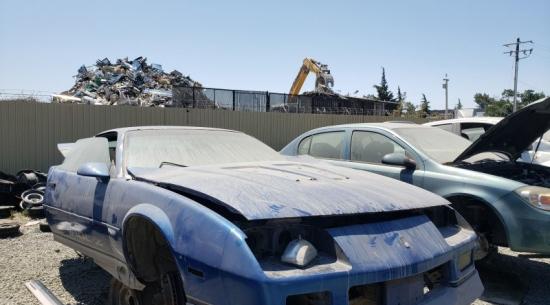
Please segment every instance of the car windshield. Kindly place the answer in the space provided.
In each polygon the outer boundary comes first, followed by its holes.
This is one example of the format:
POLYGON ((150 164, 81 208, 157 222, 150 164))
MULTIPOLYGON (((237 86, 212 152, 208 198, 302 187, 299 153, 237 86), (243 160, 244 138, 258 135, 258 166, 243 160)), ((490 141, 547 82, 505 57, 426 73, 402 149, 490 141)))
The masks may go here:
MULTIPOLYGON (((439 163, 447 163, 452 162, 467 148, 473 143, 464 138, 439 128, 431 127, 408 127, 406 128, 396 128, 394 131, 415 147, 439 163)), ((482 159, 490 159, 503 160, 501 156, 491 153, 484 153, 472 158, 467 161, 474 161, 482 159)))
POLYGON ((254 138, 243 133, 225 130, 199 129, 160 129, 156 130, 145 130, 131 131, 126 134, 124 153, 127 167, 155 167, 175 165, 190 166, 238 162, 270 161, 283 160, 282 156, 265 144, 254 138))

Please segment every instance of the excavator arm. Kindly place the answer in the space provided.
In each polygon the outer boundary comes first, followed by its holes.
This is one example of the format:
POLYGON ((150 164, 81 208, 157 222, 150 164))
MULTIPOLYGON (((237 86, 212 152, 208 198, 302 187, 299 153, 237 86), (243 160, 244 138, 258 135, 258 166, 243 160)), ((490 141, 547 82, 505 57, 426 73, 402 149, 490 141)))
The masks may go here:
POLYGON ((333 93, 331 88, 334 84, 334 80, 327 66, 322 64, 321 63, 309 58, 305 58, 301 67, 293 83, 289 92, 290 95, 298 95, 309 73, 312 72, 316 74, 316 85, 315 92, 333 93))

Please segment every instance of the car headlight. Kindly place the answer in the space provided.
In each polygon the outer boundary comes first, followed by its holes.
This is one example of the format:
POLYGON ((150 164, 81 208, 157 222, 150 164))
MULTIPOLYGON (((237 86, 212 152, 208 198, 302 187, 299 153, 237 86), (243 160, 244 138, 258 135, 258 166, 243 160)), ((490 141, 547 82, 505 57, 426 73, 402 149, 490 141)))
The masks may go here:
POLYGON ((528 186, 519 188, 515 191, 520 197, 530 204, 535 207, 543 210, 550 211, 550 189, 548 188, 533 186, 528 186))

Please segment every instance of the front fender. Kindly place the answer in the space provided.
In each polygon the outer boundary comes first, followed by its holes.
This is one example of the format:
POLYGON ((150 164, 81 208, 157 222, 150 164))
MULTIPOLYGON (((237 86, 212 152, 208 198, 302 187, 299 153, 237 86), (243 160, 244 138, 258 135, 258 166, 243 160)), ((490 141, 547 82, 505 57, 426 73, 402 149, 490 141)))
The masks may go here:
MULTIPOLYGON (((122 225, 123 230, 122 232, 122 236, 125 237, 127 220, 134 216, 138 216, 144 218, 148 220, 162 233, 164 237, 167 241, 172 247, 174 244, 174 234, 171 222, 169 218, 163 210, 156 206, 148 203, 141 203, 131 208, 126 214, 123 220, 122 225)), ((124 237, 123 239, 123 248, 126 256, 126 242, 124 237)))

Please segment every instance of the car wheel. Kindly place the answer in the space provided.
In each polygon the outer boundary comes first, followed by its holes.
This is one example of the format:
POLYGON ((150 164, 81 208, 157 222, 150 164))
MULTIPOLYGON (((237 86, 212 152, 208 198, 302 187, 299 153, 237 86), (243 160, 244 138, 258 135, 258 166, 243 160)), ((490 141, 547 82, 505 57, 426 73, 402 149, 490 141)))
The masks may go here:
POLYGON ((140 305, 144 304, 143 301, 142 292, 140 291, 129 288, 117 280, 113 278, 111 281, 109 296, 109 304, 114 305, 140 305))
POLYGON ((158 282, 150 283, 141 291, 132 289, 115 279, 112 279, 109 295, 109 301, 111 305, 172 305, 185 304, 185 297, 181 288, 182 286, 181 280, 178 274, 172 273, 164 274, 158 282))
POLYGON ((474 251, 474 259, 477 261, 484 260, 488 258, 493 254, 497 252, 498 252, 498 250, 496 246, 491 244, 488 239, 485 233, 477 233, 478 238, 477 239, 477 245, 475 250, 474 251))
POLYGON ((4 223, 0 223, 0 238, 12 237, 20 234, 19 228, 20 226, 18 223, 14 222, 2 222, 4 223))

